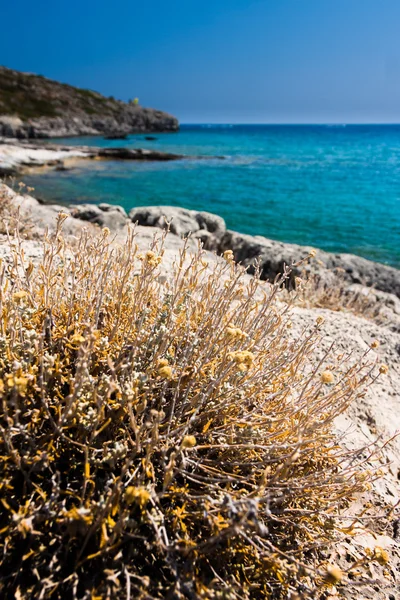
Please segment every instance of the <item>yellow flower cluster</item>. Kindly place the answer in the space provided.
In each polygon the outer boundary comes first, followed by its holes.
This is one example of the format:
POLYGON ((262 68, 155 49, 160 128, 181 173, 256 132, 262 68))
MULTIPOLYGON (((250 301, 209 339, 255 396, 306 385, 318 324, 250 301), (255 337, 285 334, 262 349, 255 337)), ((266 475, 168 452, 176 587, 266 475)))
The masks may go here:
POLYGON ((255 358, 254 354, 249 351, 235 351, 237 352, 232 352, 228 355, 237 365, 240 371, 244 371, 249 369, 252 365, 255 358))
POLYGON ((173 370, 171 366, 169 364, 167 359, 163 358, 162 358, 157 361, 157 372, 160 377, 165 379, 170 380, 173 378, 173 370))
POLYGON ((135 503, 141 507, 139 508, 144 508, 149 501, 151 497, 150 492, 145 488, 141 486, 137 487, 133 486, 128 486, 125 491, 125 500, 128 505, 135 503))
POLYGON ((386 565, 389 561, 390 559, 388 551, 377 545, 374 549, 373 557, 378 563, 382 565, 386 565))
POLYGON ((25 298, 28 294, 26 291, 22 290, 19 291, 14 293, 13 296, 13 300, 17 301, 17 302, 25 298))
POLYGON ((229 325, 226 329, 226 334, 229 339, 234 340, 243 340, 245 339, 249 336, 239 328, 234 326, 233 324, 229 324, 229 325))
POLYGON ((139 254, 138 257, 139 260, 144 261, 150 266, 153 267, 157 267, 162 261, 162 257, 154 252, 150 250, 143 254, 139 254))

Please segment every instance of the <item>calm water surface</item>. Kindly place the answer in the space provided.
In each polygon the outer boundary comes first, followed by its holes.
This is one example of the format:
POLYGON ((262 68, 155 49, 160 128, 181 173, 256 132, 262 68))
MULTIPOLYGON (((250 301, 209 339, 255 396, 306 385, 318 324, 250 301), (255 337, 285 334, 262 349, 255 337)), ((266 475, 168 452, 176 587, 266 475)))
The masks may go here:
POLYGON ((98 137, 55 140, 70 145, 120 146, 149 148, 209 158, 200 160, 194 158, 165 163, 144 163, 117 161, 83 162, 71 170, 24 177, 26 184, 35 186, 37 195, 47 200, 63 203, 87 202, 120 204, 128 210, 134 206, 162 204, 180 206, 217 213, 224 217, 229 228, 249 234, 259 234, 281 241, 312 245, 333 252, 350 252, 400 268, 400 126, 183 126, 177 134, 156 134, 156 141, 146 141, 144 135, 132 135, 126 140, 104 140, 98 137))

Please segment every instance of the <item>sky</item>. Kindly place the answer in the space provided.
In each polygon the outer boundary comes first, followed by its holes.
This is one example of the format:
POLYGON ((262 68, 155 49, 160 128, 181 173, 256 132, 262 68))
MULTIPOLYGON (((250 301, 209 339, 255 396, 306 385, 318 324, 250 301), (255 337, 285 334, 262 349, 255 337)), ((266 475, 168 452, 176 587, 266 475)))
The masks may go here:
POLYGON ((172 113, 185 123, 400 123, 400 0, 169 0, 71 0, 67 2, 20 0, 4 2, 1 9, 0 64, 19 70, 36 73, 74 85, 95 90, 125 100, 138 96, 142 105, 162 109, 172 113))

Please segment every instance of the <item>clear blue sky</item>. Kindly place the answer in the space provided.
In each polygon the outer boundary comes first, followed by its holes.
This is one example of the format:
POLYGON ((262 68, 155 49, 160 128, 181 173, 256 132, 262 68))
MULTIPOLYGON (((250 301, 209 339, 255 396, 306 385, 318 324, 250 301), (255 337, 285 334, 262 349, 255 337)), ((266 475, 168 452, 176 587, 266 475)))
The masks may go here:
POLYGON ((400 122, 400 0, 99 0, 37 1, 3 1, 0 17, 0 63, 12 68, 33 72, 124 99, 139 96, 141 104, 171 111, 183 122, 310 122, 400 122))

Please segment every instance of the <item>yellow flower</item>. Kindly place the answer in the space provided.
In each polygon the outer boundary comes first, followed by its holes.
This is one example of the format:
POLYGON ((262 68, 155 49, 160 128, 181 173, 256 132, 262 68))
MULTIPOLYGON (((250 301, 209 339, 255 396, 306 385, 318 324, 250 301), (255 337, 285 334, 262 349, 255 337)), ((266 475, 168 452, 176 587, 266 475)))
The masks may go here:
POLYGON ((19 392, 23 394, 25 391, 28 385, 29 381, 27 377, 21 376, 17 376, 13 374, 8 374, 6 375, 7 381, 7 386, 10 388, 16 387, 19 392))
POLYGON ((318 316, 316 320, 317 325, 319 325, 323 324, 325 319, 323 318, 325 317, 319 316, 318 316))
POLYGON ((25 290, 21 290, 19 291, 14 293, 13 296, 13 300, 18 301, 19 301, 28 296, 28 292, 24 291, 25 290))
POLYGON ((162 367, 158 369, 158 375, 163 378, 166 379, 171 380, 173 377, 173 371, 171 367, 166 365, 167 366, 162 366, 162 367))
POLYGON ((322 383, 326 384, 330 384, 334 383, 335 378, 332 372, 328 370, 325 370, 321 375, 321 379, 322 383))
POLYGON ((72 336, 71 341, 71 342, 77 344, 85 342, 85 338, 80 334, 78 333, 76 333, 72 336))
POLYGON ((374 558, 379 564, 384 565, 388 563, 390 558, 388 551, 378 546, 377 545, 374 549, 374 558))
POLYGON ((343 578, 343 574, 340 568, 336 565, 328 565, 324 578, 325 583, 332 585, 339 583, 343 578))
POLYGON ((223 254, 223 258, 228 262, 233 262, 234 258, 234 255, 232 250, 226 250, 223 254))
POLYGON ((374 349, 378 348, 380 344, 378 340, 375 340, 371 342, 370 346, 373 350, 374 349))
POLYGON ((317 253, 316 249, 311 249, 309 253, 309 257, 312 258, 314 258, 315 257, 317 253))
POLYGON ((157 362, 157 366, 160 368, 161 367, 167 366, 169 364, 167 359, 163 358, 159 358, 157 362))
POLYGON ((255 357, 253 353, 249 351, 237 351, 235 352, 231 352, 228 356, 239 366, 239 370, 244 370, 250 368, 253 362, 255 357))
POLYGON ((381 364, 379 368, 379 373, 382 374, 387 374, 389 370, 388 366, 385 364, 381 364))
POLYGON ((157 255, 153 251, 149 250, 144 255, 142 254, 138 255, 138 259, 143 261, 144 259, 150 266, 154 267, 158 266, 161 262, 162 261, 162 257, 157 255))
POLYGON ((194 448, 192 447, 196 446, 196 438, 192 435, 188 435, 184 437, 182 441, 182 447, 185 448, 194 448))
POLYGON ((125 489, 125 500, 129 505, 135 503, 139 505, 141 509, 148 503, 151 497, 150 493, 147 489, 142 486, 136 487, 130 486, 125 489))
POLYGON ((226 329, 226 334, 229 339, 237 340, 242 340, 248 337, 246 333, 241 330, 240 328, 236 327, 232 324, 230 324, 226 329))

